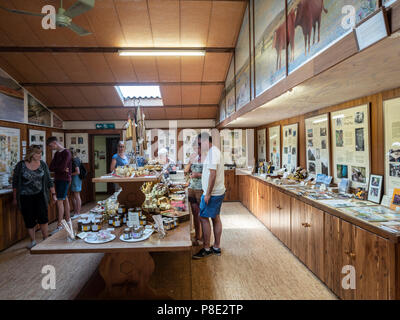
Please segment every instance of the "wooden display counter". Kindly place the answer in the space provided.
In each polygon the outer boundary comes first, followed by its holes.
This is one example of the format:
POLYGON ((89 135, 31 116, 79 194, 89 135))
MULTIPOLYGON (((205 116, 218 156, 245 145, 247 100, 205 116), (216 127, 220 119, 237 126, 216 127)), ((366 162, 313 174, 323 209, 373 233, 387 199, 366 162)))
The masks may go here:
MULTIPOLYGON (((192 223, 191 219, 181 223, 177 228, 167 231, 166 237, 160 239, 158 233, 154 232, 149 239, 138 242, 124 242, 119 239, 125 227, 116 228, 113 233, 116 237, 113 241, 102 244, 88 244, 83 240, 67 241, 67 233, 63 230, 48 238, 31 249, 31 254, 71 254, 94 253, 105 253, 99 267, 99 273, 105 285, 98 293, 98 284, 90 284, 86 290, 92 293, 91 299, 165 299, 166 297, 159 294, 150 287, 149 283, 155 268, 154 260, 150 253, 157 252, 183 252, 187 257, 188 264, 190 267, 192 242, 191 238, 191 227, 192 223)), ((153 178, 137 178, 133 181, 129 179, 113 178, 112 183, 117 179, 122 185, 126 184, 131 187, 130 192, 139 185, 146 181, 157 181, 161 176, 153 178)), ((187 277, 188 281, 187 285, 190 289, 184 290, 190 294, 186 299, 191 299, 191 273, 191 268, 187 277)), ((186 192, 186 208, 190 214, 190 208, 186 192)), ((77 222, 74 220, 74 229, 77 230, 77 222)), ((142 193, 139 186, 138 192, 142 193)), ((105 179, 100 179, 102 183, 105 179)))
POLYGON ((298 195, 282 187, 268 182, 261 178, 248 175, 239 175, 239 197, 241 202, 321 280, 337 295, 343 299, 400 299, 400 285, 399 236, 352 217, 332 208, 298 195), (343 279, 349 271, 342 271, 345 266, 353 266, 355 271, 355 289, 344 289, 341 284, 343 279))

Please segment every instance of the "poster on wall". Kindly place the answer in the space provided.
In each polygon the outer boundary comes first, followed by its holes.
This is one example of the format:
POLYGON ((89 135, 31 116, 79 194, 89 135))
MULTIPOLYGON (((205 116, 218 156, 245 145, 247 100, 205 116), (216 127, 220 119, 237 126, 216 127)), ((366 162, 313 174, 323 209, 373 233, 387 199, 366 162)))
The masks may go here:
POLYGON ((276 170, 281 168, 281 126, 277 126, 268 129, 269 145, 269 161, 271 161, 275 169, 276 170))
POLYGON ((40 145, 43 151, 42 159, 45 161, 46 161, 46 132, 44 131, 38 130, 34 130, 30 129, 29 132, 29 146, 34 145, 40 145))
POLYGON ((399 111, 400 105, 400 98, 393 99, 384 101, 384 117, 385 139, 385 195, 391 197, 395 188, 400 189, 400 115, 399 111))
MULTIPOLYGON (((246 137, 245 130, 239 129, 230 130, 230 132, 232 136, 233 143, 232 152, 233 163, 239 168, 241 168, 245 166, 247 157, 246 156, 246 137)), ((254 137, 253 140, 254 142, 254 137)))
POLYGON ((225 97, 226 105, 226 117, 228 117, 234 113, 236 108, 235 103, 236 103, 235 90, 235 85, 234 64, 234 57, 231 62, 230 67, 228 71, 227 78, 225 84, 226 99, 225 97))
POLYGON ((161 150, 165 149, 167 151, 168 155, 168 156, 171 160, 176 161, 177 157, 177 130, 175 129, 169 130, 165 130, 157 129, 159 130, 155 130, 155 137, 157 137, 157 142, 158 154, 161 150))
POLYGON ((377 0, 287 0, 288 11, 289 61, 289 73, 300 67, 310 59, 324 50, 352 31, 356 24, 376 11, 377 5, 377 0))
POLYGON ((257 131, 257 140, 258 158, 258 163, 266 161, 266 129, 261 129, 257 131))
POLYGON ((225 130, 220 131, 221 147, 221 151, 223 155, 224 159, 224 164, 226 164, 233 165, 234 161, 233 156, 233 152, 232 152, 234 144, 233 137, 233 131, 228 129, 223 129, 225 130))
POLYGON ((282 167, 287 169, 288 172, 292 172, 296 170, 298 161, 298 123, 291 125, 283 126, 283 148, 282 163, 282 167))
POLYGON ((38 125, 51 126, 51 115, 50 111, 46 109, 43 105, 32 96, 28 93, 28 102, 27 100, 28 108, 28 123, 34 124, 38 125))
POLYGON ((236 75, 236 102, 237 110, 244 106, 250 101, 250 68, 249 33, 250 32, 249 25, 249 9, 247 5, 247 7, 244 16, 235 51, 236 75))
POLYGON ((330 157, 329 134, 329 118, 327 114, 322 115, 311 118, 305 119, 306 137, 306 153, 307 169, 310 175, 314 177, 318 174, 324 174, 330 177, 330 157))
POLYGON ((0 172, 10 176, 13 172, 14 167, 20 160, 20 130, 12 128, 4 127, 0 127, 0 172))
POLYGON ((273 0, 269 1, 261 0, 254 0, 255 27, 254 31, 255 43, 255 75, 256 97, 281 80, 286 76, 286 39, 285 2, 281 0, 273 0))
POLYGON ((13 80, 4 72, 0 68, 0 119, 19 122, 24 122, 24 90, 13 80))
POLYGON ((65 137, 66 143, 66 148, 71 149, 72 149, 77 152, 77 155, 80 159, 82 163, 88 163, 89 161, 89 155, 88 138, 88 134, 86 133, 67 133, 65 137))
MULTIPOLYGON (((56 137, 59 143, 64 147, 65 147, 64 134, 65 133, 57 132, 51 132, 52 136, 56 137)), ((53 150, 52 152, 52 156, 53 158, 56 151, 53 150)))
MULTIPOLYGON (((198 134, 203 132, 197 129, 185 129, 181 131, 183 135, 182 137, 183 141, 183 163, 186 164, 188 163, 191 155, 197 152, 195 149, 197 145, 197 138, 198 134)), ((206 131, 209 132, 209 130, 206 131)))
POLYGON ((348 178, 351 182, 351 188, 367 188, 370 173, 369 130, 369 105, 364 105, 334 112, 331 115, 331 125, 333 160, 334 176, 333 174, 334 182, 338 182, 343 178, 348 178))

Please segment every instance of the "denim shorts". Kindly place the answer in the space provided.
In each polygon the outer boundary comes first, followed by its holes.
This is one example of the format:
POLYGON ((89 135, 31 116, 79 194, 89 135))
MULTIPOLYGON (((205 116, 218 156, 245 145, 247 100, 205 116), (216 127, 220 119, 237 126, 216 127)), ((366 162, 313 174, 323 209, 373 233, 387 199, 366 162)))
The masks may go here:
POLYGON ((71 190, 73 192, 81 192, 82 188, 82 181, 79 177, 78 175, 74 175, 73 177, 72 175, 71 190))
POLYGON ((221 213, 220 212, 220 211, 225 194, 224 194, 220 196, 211 196, 208 204, 205 203, 204 199, 204 195, 201 196, 200 209, 200 217, 207 218, 214 218, 221 213))
POLYGON ((60 180, 56 180, 54 183, 55 185, 57 200, 65 200, 67 196, 68 192, 68 188, 70 183, 69 181, 60 180))

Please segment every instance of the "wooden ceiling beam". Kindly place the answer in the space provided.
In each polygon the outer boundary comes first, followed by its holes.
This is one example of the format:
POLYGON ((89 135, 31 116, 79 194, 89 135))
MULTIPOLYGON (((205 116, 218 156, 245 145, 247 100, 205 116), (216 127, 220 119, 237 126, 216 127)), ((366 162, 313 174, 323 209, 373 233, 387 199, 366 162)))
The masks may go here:
POLYGON ((157 50, 168 51, 200 51, 204 51, 207 53, 230 53, 234 52, 235 48, 233 47, 48 47, 26 46, 27 47, 19 46, 0 46, 0 52, 3 53, 46 53, 113 53, 117 53, 121 50, 149 51, 157 50))
POLYGON ((208 81, 204 82, 60 82, 62 83, 56 82, 33 82, 35 83, 24 82, 20 83, 21 86, 28 87, 45 87, 49 86, 56 87, 62 86, 63 87, 68 87, 68 86, 72 87, 105 86, 153 86, 151 85, 158 86, 166 86, 189 85, 198 85, 202 86, 209 85, 225 85, 225 82, 221 81, 213 81, 207 82, 208 81))
MULTIPOLYGON (((54 110, 54 111, 59 110, 83 110, 92 109, 90 110, 97 109, 114 109, 117 111, 122 110, 126 110, 130 108, 137 108, 132 106, 127 107, 115 106, 66 106, 60 107, 54 106, 47 107, 47 109, 54 110)), ((196 104, 192 105, 175 105, 153 106, 140 106, 145 109, 164 108, 187 108, 196 107, 200 108, 207 107, 213 107, 218 108, 218 104, 196 104)))

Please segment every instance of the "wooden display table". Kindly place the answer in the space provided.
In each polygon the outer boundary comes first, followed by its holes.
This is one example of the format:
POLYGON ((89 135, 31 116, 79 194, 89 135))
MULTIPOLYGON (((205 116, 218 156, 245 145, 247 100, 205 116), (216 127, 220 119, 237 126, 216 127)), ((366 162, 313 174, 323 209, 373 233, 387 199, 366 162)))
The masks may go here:
POLYGON ((88 244, 81 240, 76 240, 72 242, 67 242, 67 233, 63 230, 50 237, 41 243, 32 248, 31 254, 71 254, 94 253, 105 253, 99 267, 99 272, 105 283, 105 287, 102 292, 96 293, 96 298, 105 299, 157 299, 161 297, 149 286, 149 281, 155 269, 155 264, 150 252, 159 252, 182 251, 186 251, 189 259, 191 258, 190 220, 181 224, 175 229, 167 231, 167 235, 164 239, 159 239, 158 233, 154 233, 149 239, 139 242, 129 243, 119 240, 119 236, 123 231, 123 227, 116 229, 114 233, 117 237, 113 241, 103 244, 88 244))
MULTIPOLYGON (((71 254, 94 253, 105 253, 99 267, 99 272, 104 281, 105 285, 101 292, 96 292, 93 298, 108 299, 155 299, 166 298, 156 293, 149 285, 149 281, 155 269, 155 264, 150 252, 186 252, 189 261, 191 258, 191 220, 182 223, 175 229, 168 231, 165 238, 160 239, 158 233, 154 232, 149 239, 143 241, 130 243, 122 241, 119 238, 125 227, 118 228, 113 232, 117 238, 110 242, 102 244, 88 244, 83 240, 67 241, 67 234, 64 229, 32 248, 31 254, 71 254)), ((156 177, 148 178, 144 177, 128 179, 116 178, 96 178, 94 182, 112 182, 120 184, 122 188, 120 203, 133 207, 142 205, 138 196, 134 197, 134 193, 140 194, 144 196, 140 189, 141 184, 150 181, 159 181, 161 174, 156 177)), ((186 208, 190 213, 190 208, 186 191, 186 208)), ((77 230, 77 222, 74 222, 74 229, 77 230)), ((188 279, 192 279, 189 274, 188 279)))
POLYGON ((111 177, 105 176, 107 177, 93 178, 92 181, 94 183, 113 183, 117 184, 121 186, 122 190, 118 197, 118 202, 124 205, 129 208, 141 207, 145 200, 145 196, 140 189, 144 182, 157 182, 161 180, 162 172, 154 176, 148 176, 129 178, 122 178, 110 176, 111 177))

